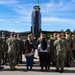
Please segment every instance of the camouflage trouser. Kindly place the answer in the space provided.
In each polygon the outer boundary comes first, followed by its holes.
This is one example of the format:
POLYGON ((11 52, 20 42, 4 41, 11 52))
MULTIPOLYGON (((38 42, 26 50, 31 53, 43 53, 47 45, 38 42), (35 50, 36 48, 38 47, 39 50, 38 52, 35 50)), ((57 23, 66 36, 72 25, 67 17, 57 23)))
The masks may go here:
POLYGON ((7 51, 3 52, 3 54, 2 61, 3 59, 3 64, 7 64, 8 53, 6 52, 7 51))
POLYGON ((10 51, 8 55, 9 59, 9 66, 12 67, 16 66, 17 64, 17 53, 14 51, 10 51))
POLYGON ((0 51, 0 64, 1 66, 1 62, 3 55, 3 51, 0 51))
POLYGON ((22 52, 18 52, 20 53, 17 53, 17 63, 23 62, 22 61, 22 52))
POLYGON ((56 56, 56 69, 60 69, 58 68, 64 69, 64 63, 65 59, 64 55, 60 54, 56 56))
POLYGON ((69 51, 66 51, 66 56, 65 63, 71 63, 73 59, 72 51, 71 50, 67 50, 69 51))
POLYGON ((51 53, 51 58, 52 64, 55 64, 56 60, 55 62, 55 53, 53 49, 51 53))

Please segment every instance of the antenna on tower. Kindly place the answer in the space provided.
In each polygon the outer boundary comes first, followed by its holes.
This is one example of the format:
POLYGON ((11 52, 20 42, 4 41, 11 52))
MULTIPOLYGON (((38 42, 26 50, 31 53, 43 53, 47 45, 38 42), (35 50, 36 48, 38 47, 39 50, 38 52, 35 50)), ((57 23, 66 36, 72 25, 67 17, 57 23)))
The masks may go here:
POLYGON ((39 0, 38 1, 38 7, 39 5, 39 0))

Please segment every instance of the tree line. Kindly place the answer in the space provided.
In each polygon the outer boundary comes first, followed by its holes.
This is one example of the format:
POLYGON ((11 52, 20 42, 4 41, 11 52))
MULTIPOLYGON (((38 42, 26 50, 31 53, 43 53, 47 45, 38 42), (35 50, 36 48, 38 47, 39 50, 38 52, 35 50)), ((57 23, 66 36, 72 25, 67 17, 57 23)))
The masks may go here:
MULTIPOLYGON (((69 32, 70 34, 75 34, 75 30, 72 31, 70 29, 66 29, 66 31, 63 30, 62 29, 59 31, 58 32, 63 33, 65 34, 65 32, 69 32)), ((9 37, 11 32, 6 30, 0 30, 0 38, 2 33, 2 32, 5 32, 6 35, 6 37, 9 37)), ((45 35, 45 38, 49 39, 50 38, 50 36, 52 33, 46 33, 46 34, 44 34, 45 35)), ((20 34, 21 34, 22 38, 26 38, 27 37, 27 34, 21 32, 20 34)), ((17 32, 14 32, 15 34, 17 34, 17 32)), ((57 31, 56 32, 57 32, 57 31)))

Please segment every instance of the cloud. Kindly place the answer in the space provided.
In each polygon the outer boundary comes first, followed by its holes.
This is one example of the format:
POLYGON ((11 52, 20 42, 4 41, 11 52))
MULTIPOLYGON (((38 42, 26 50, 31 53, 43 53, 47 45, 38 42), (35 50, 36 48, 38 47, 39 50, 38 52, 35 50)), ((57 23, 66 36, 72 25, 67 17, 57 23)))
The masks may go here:
MULTIPOLYGON (((75 10, 74 6, 75 7, 75 4, 73 4, 73 2, 74 0, 57 0, 57 2, 55 2, 55 0, 50 0, 50 2, 48 2, 48 3, 46 2, 46 3, 42 3, 42 4, 40 4, 40 7, 41 7, 41 12, 42 12, 42 14, 46 13, 46 14, 51 14, 55 12, 56 13, 57 12, 57 13, 61 11, 67 11, 67 10, 75 10)), ((34 4, 30 3, 29 4, 27 3, 27 4, 22 4, 18 0, 8 0, 8 1, 5 1, 3 0, 4 1, 4 4, 6 2, 6 5, 9 6, 11 9, 22 15, 25 15, 25 16, 31 16, 31 13, 33 9, 34 4), (9 3, 8 5, 7 3, 9 3), (14 3, 14 6, 13 3, 14 3), (12 4, 11 4, 12 3, 12 4)), ((60 13, 59 14, 60 14, 60 13)))
MULTIPOLYGON (((43 14, 46 13, 47 14, 60 13, 70 11, 75 11, 75 7, 74 9, 75 6, 75 3, 71 2, 73 1, 67 0, 68 1, 64 0, 59 0, 59 2, 55 3, 57 2, 52 2, 55 0, 52 1, 48 3, 42 4, 41 7, 42 10, 41 10, 43 14)), ((62 14, 61 13, 61 15, 62 15, 62 14)))
POLYGON ((70 24, 74 25, 75 24, 75 20, 73 19, 66 19, 53 17, 43 17, 42 19, 43 23, 47 23, 54 22, 52 23, 56 22, 60 23, 64 23, 67 24, 65 23, 70 24))
POLYGON ((14 10, 18 13, 22 15, 29 16, 31 16, 31 14, 29 10, 24 8, 25 7, 19 8, 21 7, 14 7, 16 8, 12 10, 14 10))
POLYGON ((31 16, 31 8, 29 8, 33 5, 31 4, 27 5, 29 4, 22 4, 17 0, 10 0, 12 1, 8 0, 8 2, 4 1, 6 2, 4 2, 6 6, 10 8, 12 10, 19 14, 27 16, 31 16), (7 4, 8 3, 10 4, 7 4))
POLYGON ((7 4, 12 4, 16 2, 13 0, 0 0, 0 4, 6 5, 7 4))
POLYGON ((0 18, 0 22, 8 22, 10 21, 0 18))
MULTIPOLYGON (((16 16, 13 18, 12 16, 11 18, 12 14, 10 17, 6 17, 5 15, 2 15, 2 17, 7 19, 9 22, 14 23, 18 23, 27 22, 25 23, 30 22, 31 23, 30 19, 31 21, 31 12, 33 11, 29 10, 31 8, 28 8, 28 4, 23 5, 25 4, 20 4, 19 1, 15 0, 10 0, 4 1, 6 0, 1 0, 0 3, 3 4, 8 7, 19 15, 20 16, 16 16)), ((13 15, 13 12, 9 12, 12 13, 13 15)), ((32 6, 32 4, 29 5, 32 6)))
MULTIPOLYGON (((58 24, 59 23, 70 24, 75 25, 75 19, 74 21, 75 13, 75 7, 74 9, 75 5, 75 2, 74 4, 75 0, 50 0, 50 3, 49 1, 49 0, 45 3, 46 2, 40 3, 40 4, 42 19, 42 24, 45 24, 43 25, 47 24, 54 23, 54 26, 56 22, 58 24)), ((24 26, 22 25, 28 26, 26 25, 31 25, 31 14, 33 10, 33 6, 34 6, 38 3, 34 2, 33 3, 29 2, 29 4, 27 1, 27 4, 23 2, 26 2, 22 0, 18 1, 20 0, 0 0, 0 4, 2 4, 7 7, 11 9, 12 10, 14 11, 9 13, 12 13, 12 15, 7 15, 11 17, 6 17, 6 15, 2 15, 4 16, 0 19, 0 22, 5 22, 6 24, 6 22, 10 25, 16 26, 14 25, 20 26, 24 26), (14 12, 18 15, 13 15, 13 13, 14 12), (11 16, 16 16, 14 17, 11 16)))

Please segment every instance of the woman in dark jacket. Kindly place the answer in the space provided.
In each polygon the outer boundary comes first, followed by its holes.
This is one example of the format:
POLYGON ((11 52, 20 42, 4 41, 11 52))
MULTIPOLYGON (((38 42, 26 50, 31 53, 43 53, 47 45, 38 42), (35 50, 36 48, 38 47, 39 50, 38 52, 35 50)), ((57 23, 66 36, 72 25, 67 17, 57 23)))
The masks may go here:
POLYGON ((26 40, 24 48, 25 52, 26 62, 27 71, 29 68, 28 68, 30 65, 30 71, 32 69, 33 61, 34 50, 32 46, 29 42, 30 41, 26 40))

